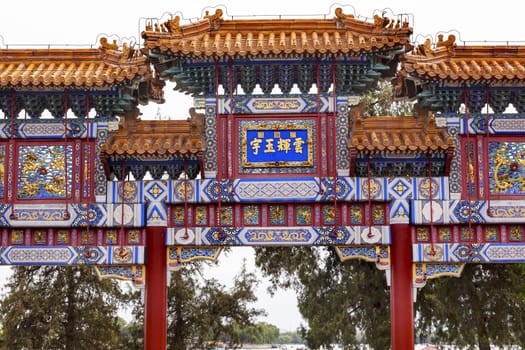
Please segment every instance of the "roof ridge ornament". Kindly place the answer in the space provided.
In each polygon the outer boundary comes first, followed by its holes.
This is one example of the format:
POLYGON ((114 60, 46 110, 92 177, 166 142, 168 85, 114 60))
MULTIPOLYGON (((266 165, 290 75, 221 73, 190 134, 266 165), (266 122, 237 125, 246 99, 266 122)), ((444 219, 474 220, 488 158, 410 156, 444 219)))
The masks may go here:
POLYGON ((102 48, 108 50, 118 50, 118 47, 117 40, 114 39, 112 43, 110 43, 107 37, 101 37, 99 41, 101 45, 102 48))
POLYGON ((181 34, 182 32, 180 25, 180 16, 175 16, 175 17, 161 24, 166 30, 168 32, 175 34, 181 34))
POLYGON ((450 53, 452 50, 456 45, 455 40, 456 42, 456 36, 452 34, 449 35, 447 39, 448 40, 443 40, 443 34, 439 34, 438 37, 438 41, 436 44, 436 48, 443 47, 447 48, 450 53))
POLYGON ((415 56, 416 55, 425 56, 430 56, 433 54, 432 45, 432 40, 431 38, 427 38, 423 44, 421 44, 417 45, 414 51, 415 56))
POLYGON ((335 9, 335 15, 337 19, 342 19, 342 20, 350 18, 355 18, 354 14, 346 14, 344 13, 342 8, 340 7, 339 7, 335 9))
POLYGON ((211 15, 209 15, 209 11, 205 11, 204 19, 208 19, 212 28, 212 30, 216 30, 220 27, 220 23, 224 20, 223 19, 222 17, 223 13, 222 9, 218 8, 220 9, 216 9, 215 13, 211 15))

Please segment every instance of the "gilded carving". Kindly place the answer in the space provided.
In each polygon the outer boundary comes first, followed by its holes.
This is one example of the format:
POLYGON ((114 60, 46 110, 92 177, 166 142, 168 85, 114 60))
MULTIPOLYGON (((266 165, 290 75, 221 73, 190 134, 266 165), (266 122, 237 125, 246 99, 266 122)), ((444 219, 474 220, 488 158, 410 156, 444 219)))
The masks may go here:
POLYGON ((259 122, 243 123, 241 129, 241 134, 242 166, 246 168, 307 167, 312 167, 314 162, 313 141, 313 125, 309 123, 289 121, 275 123, 259 122))
POLYGON ((182 33, 182 31, 180 25, 180 18, 179 16, 175 16, 175 17, 163 23, 162 25, 166 30, 166 31, 174 34, 178 34, 182 33))
POLYGON ((443 34, 439 34, 438 37, 438 43, 437 41, 436 46, 437 48, 442 47, 444 47, 448 49, 449 51, 455 46, 455 42, 456 38, 455 35, 451 34, 448 36, 447 40, 443 40, 443 34))
POLYGON ((296 221, 298 225, 311 225, 312 223, 312 207, 310 206, 298 206, 296 209, 296 221))
POLYGON ((431 56, 432 54, 432 49, 431 44, 432 46, 432 40, 429 38, 427 38, 423 44, 417 45, 415 49, 415 53, 416 55, 427 56, 431 56))
MULTIPOLYGON (((18 197, 24 199, 47 198, 65 198, 66 192, 66 175, 69 188, 72 176, 71 147, 67 145, 67 158, 70 160, 66 162, 64 155, 64 146, 21 146, 19 149, 18 192, 18 197)), ((71 197, 71 191, 68 191, 68 197, 71 197)))
POLYGON ((116 40, 112 40, 114 41, 111 43, 109 42, 108 38, 104 37, 101 37, 99 41, 103 49, 116 50, 118 50, 118 45, 116 40))
POLYGON ((380 182, 375 179, 371 178, 363 182, 362 188, 363 188, 362 192, 367 198, 369 193, 371 199, 379 195, 381 188, 380 182))
POLYGON ((301 103, 297 100, 285 99, 277 99, 273 100, 256 100, 251 107, 255 110, 295 110, 301 107, 301 103))
POLYGON ((284 225, 285 223, 285 206, 283 205, 272 205, 269 207, 270 217, 270 224, 275 225, 284 225))
POLYGON ((525 143, 521 142, 489 142, 489 162, 490 190, 492 194, 525 194, 525 143))
POLYGON ((204 18, 209 20, 211 25, 213 29, 218 29, 220 24, 223 19, 222 17, 223 13, 224 12, 220 9, 217 9, 214 14, 210 15, 208 10, 207 12, 206 10, 204 18))
POLYGON ((254 230, 246 232, 246 239, 250 242, 258 242, 262 243, 267 242, 305 242, 309 241, 311 237, 311 233, 307 230, 254 230))
POLYGON ((424 227, 417 227, 416 232, 418 242, 419 241, 428 241, 429 239, 429 232, 428 228, 424 227))
POLYGON ((350 211, 350 220, 352 225, 359 225, 363 223, 362 211, 362 207, 359 205, 355 205, 355 204, 351 206, 350 211))
POLYGON ((348 18, 352 18, 356 17, 352 14, 345 14, 343 11, 343 9, 338 7, 335 11, 335 15, 337 19, 343 19, 343 20, 348 18))
POLYGON ((140 230, 138 229, 130 229, 128 233, 128 244, 139 244, 140 242, 140 230))
POLYGON ((197 206, 195 210, 195 224, 200 226, 205 225, 207 225, 207 207, 203 206, 197 206))

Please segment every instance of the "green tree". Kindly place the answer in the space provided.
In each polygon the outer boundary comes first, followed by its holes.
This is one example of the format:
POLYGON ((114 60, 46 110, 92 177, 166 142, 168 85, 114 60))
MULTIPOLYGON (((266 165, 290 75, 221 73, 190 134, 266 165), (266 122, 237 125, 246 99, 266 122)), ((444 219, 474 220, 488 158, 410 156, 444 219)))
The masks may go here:
POLYGON ((365 113, 369 116, 398 116, 413 115, 414 104, 405 100, 395 100, 393 97, 394 88, 390 81, 386 80, 380 80, 378 83, 377 88, 367 92, 362 98, 361 101, 365 108, 365 113))
POLYGON ((123 294, 117 284, 109 280, 100 280, 92 267, 81 267, 31 266, 14 268, 13 273, 7 285, 7 293, 0 303, 0 312, 3 316, 2 322, 4 343, 3 348, 11 350, 20 349, 73 349, 78 350, 89 349, 116 348, 119 340, 119 324, 117 310, 123 294))
MULTIPOLYGON (((226 342, 232 349, 242 344, 241 329, 252 327, 257 317, 263 315, 264 311, 248 306, 256 301, 255 291, 258 281, 253 273, 248 272, 244 263, 234 281, 233 287, 229 290, 215 279, 205 279, 201 270, 203 262, 187 263, 179 270, 171 273, 170 283, 168 289, 168 307, 167 348, 171 350, 205 348, 207 344, 218 342, 226 342)), ((127 326, 123 331, 125 335, 119 349, 142 349, 144 310, 140 292, 135 292, 130 301, 135 321, 127 326)))
MULTIPOLYGON (((257 300, 255 293, 255 289, 258 283, 255 275, 247 270, 244 262, 234 281, 233 287, 229 290, 215 279, 205 279, 200 270, 201 263, 189 263, 176 272, 172 272, 168 292, 168 350, 202 348, 211 343, 218 342, 226 342, 231 349, 240 346, 241 342, 239 328, 253 326, 256 318, 265 313, 261 310, 249 306, 257 300)), ((134 299, 135 305, 133 312, 137 321, 143 321, 143 306, 136 294, 134 299)), ((138 338, 143 334, 139 333, 138 338)))
POLYGON ((303 340, 297 332, 283 332, 285 333, 280 333, 278 343, 281 344, 301 344, 305 342, 303 340))
POLYGON ((524 292, 525 288, 525 266, 521 265, 488 264, 484 265, 467 264, 460 279, 442 278, 431 281, 419 292, 416 307, 418 315, 418 332, 421 337, 431 335, 435 341, 454 344, 470 349, 490 350, 490 345, 504 346, 509 344, 525 346, 525 296, 524 292))
POLYGON ((123 323, 120 324, 120 337, 119 346, 116 348, 119 350, 143 350, 144 346, 144 328, 143 320, 139 321, 133 320, 127 324, 123 319, 123 323))
POLYGON ((241 327, 243 326, 238 326, 236 330, 238 333, 241 344, 269 344, 278 342, 280 334, 279 329, 274 325, 269 324, 264 322, 255 323, 257 324, 241 327))
POLYGON ((256 263, 270 279, 274 288, 292 288, 297 292, 299 310, 307 322, 307 326, 301 326, 300 333, 309 348, 317 349, 322 347, 331 348, 331 344, 339 343, 348 349, 358 349, 357 330, 363 330, 366 341, 375 349, 388 349, 390 342, 389 311, 389 293, 384 274, 372 264, 357 260, 341 263, 334 249, 299 247, 291 248, 256 248, 256 263))

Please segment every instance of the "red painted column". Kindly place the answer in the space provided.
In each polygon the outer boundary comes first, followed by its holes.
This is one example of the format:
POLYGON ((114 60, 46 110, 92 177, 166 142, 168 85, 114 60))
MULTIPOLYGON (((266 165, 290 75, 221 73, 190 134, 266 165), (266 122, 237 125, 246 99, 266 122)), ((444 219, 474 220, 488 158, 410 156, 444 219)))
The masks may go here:
POLYGON ((413 300, 412 277, 412 252, 410 228, 409 224, 392 224, 391 263, 391 326, 392 350, 410 350, 414 349, 414 323, 413 300))
POLYGON ((146 276, 145 299, 144 332, 144 350, 166 350, 167 334, 167 260, 165 243, 166 227, 148 227, 146 233, 146 276))

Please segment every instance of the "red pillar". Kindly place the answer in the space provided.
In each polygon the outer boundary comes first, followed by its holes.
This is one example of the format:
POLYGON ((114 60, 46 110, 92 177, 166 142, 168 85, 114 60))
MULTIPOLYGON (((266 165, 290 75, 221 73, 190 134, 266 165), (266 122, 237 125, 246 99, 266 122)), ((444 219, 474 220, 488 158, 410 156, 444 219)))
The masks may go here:
POLYGON ((410 350, 414 349, 414 326, 413 303, 412 274, 412 253, 410 227, 408 224, 393 224, 392 229, 391 258, 391 328, 392 350, 410 350))
POLYGON ((148 227, 146 233, 146 276, 145 299, 144 334, 144 350, 166 350, 167 334, 167 268, 165 240, 166 227, 148 227))

